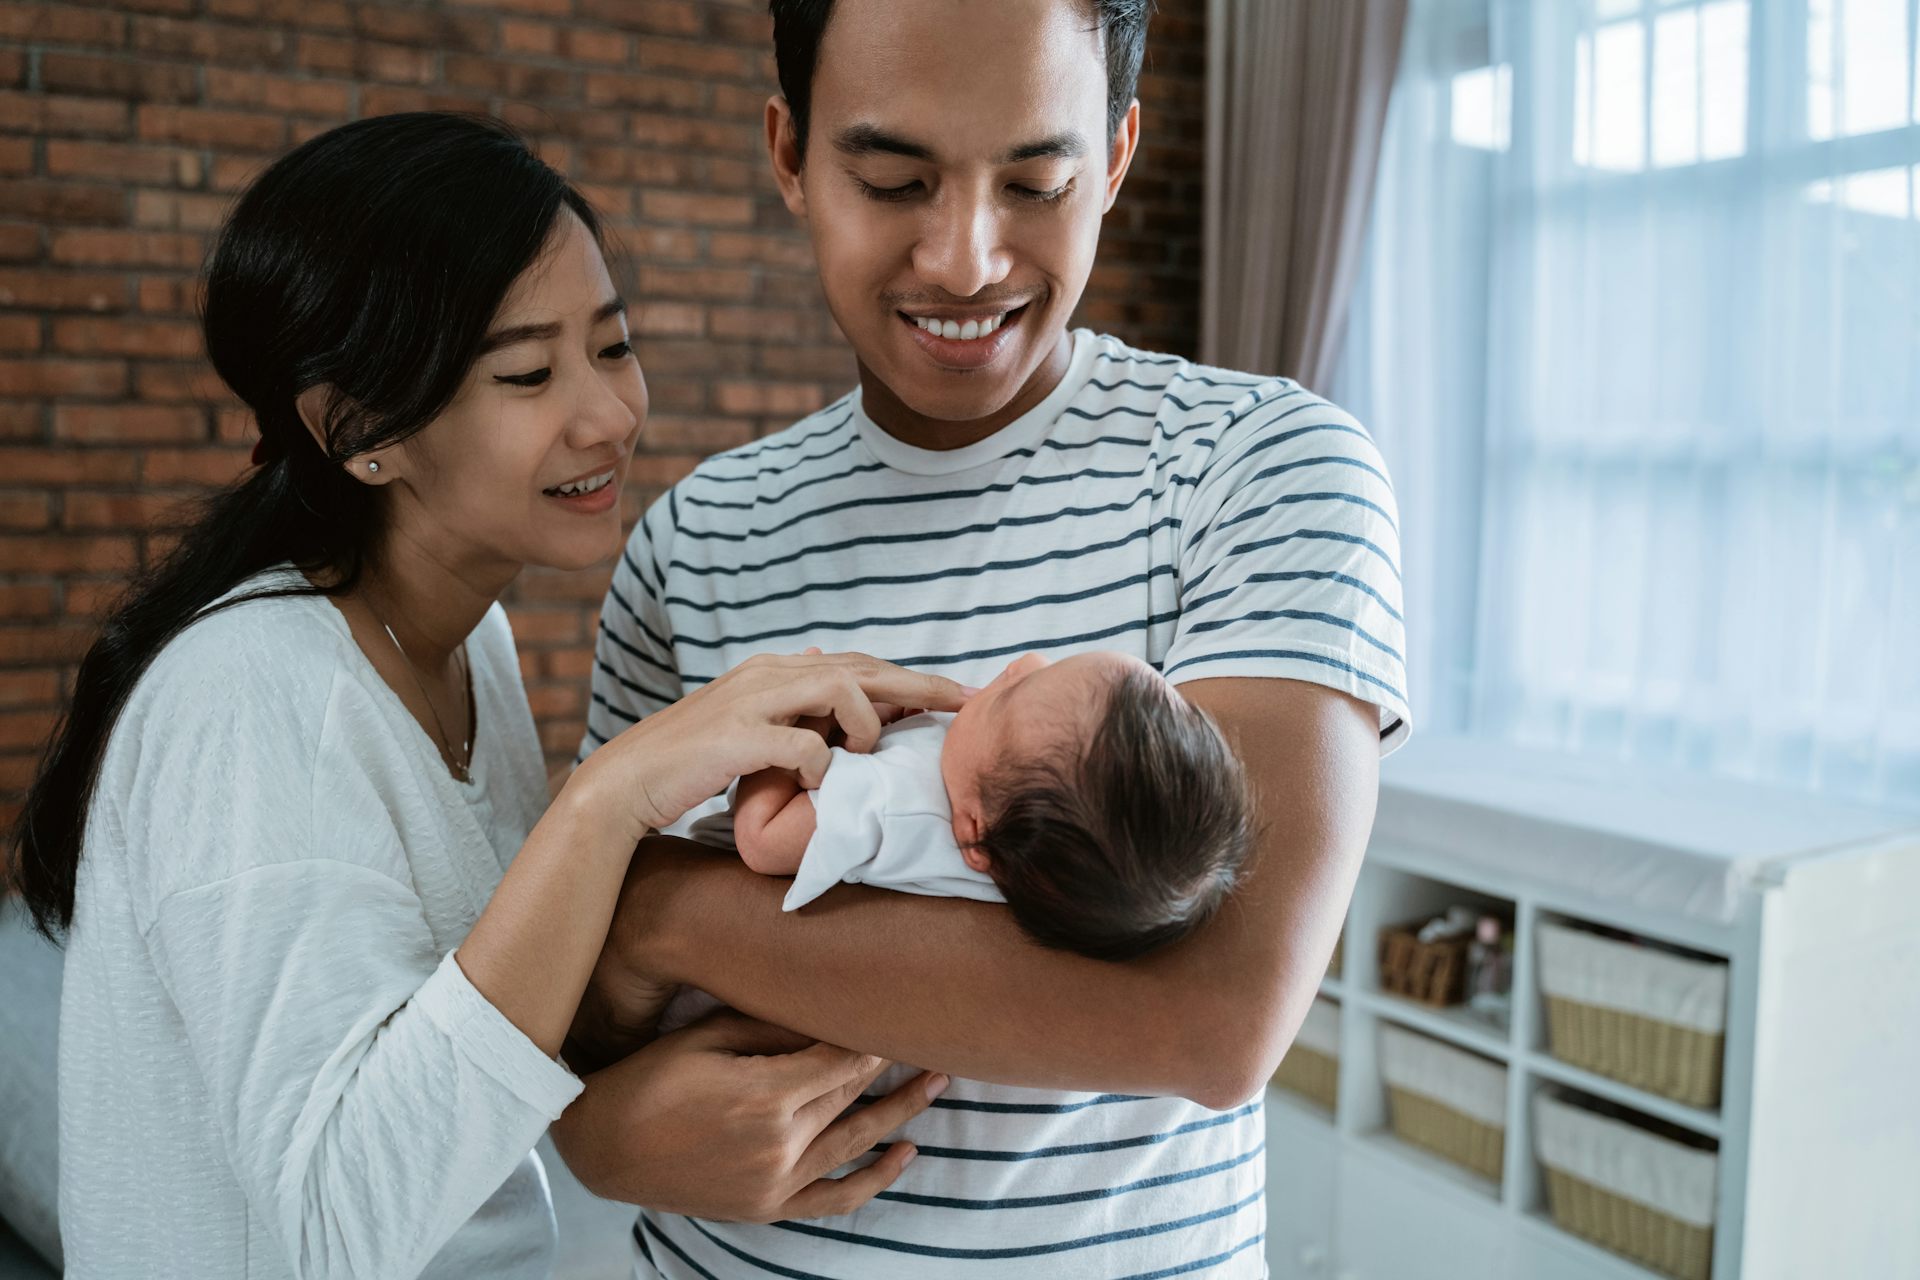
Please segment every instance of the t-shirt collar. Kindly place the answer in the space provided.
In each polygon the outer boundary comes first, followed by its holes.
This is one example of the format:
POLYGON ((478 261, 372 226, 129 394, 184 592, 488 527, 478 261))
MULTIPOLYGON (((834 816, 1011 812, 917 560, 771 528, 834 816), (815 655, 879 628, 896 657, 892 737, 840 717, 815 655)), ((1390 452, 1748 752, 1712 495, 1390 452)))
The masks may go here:
POLYGON ((852 422, 866 446, 883 464, 897 471, 919 475, 939 475, 960 472, 1025 448, 1036 448, 1051 433, 1059 416, 1091 377, 1098 344, 1090 330, 1081 329, 1071 332, 1072 351, 1068 368, 1056 386, 1041 402, 991 435, 969 445, 949 450, 927 450, 905 443, 876 425, 864 410, 863 391, 857 388, 851 398, 852 422))

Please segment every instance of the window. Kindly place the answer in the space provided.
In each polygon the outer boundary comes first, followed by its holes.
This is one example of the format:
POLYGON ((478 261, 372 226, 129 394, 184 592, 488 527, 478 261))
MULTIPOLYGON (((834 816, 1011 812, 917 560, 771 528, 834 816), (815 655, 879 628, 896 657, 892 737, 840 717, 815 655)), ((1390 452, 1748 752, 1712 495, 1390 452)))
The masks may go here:
POLYGON ((1865 796, 1920 796, 1920 37, 1916 0, 1416 0, 1383 154, 1377 205, 1337 394, 1375 428, 1401 488, 1417 715, 1433 726, 1865 796))

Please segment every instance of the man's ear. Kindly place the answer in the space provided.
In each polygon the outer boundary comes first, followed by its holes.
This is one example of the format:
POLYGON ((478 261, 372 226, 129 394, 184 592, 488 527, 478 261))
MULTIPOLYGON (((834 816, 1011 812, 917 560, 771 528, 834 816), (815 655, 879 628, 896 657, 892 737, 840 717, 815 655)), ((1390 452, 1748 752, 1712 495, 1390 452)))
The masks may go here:
POLYGON ((1140 104, 1136 98, 1130 104, 1127 112, 1115 134, 1109 154, 1105 198, 1103 213, 1112 208, 1137 149, 1140 131, 1140 104))
POLYGON ((763 117, 769 157, 779 190, 788 209, 795 217, 805 220, 807 215, 802 179, 804 161, 790 106, 783 96, 775 95, 768 100, 763 117))

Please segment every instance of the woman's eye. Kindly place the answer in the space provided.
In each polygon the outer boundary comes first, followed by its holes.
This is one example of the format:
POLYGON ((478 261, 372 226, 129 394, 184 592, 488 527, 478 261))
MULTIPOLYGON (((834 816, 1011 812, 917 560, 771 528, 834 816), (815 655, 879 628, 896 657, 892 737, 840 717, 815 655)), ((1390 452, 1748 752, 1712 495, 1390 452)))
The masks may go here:
POLYGON ((607 348, 600 353, 602 358, 614 360, 624 359, 634 354, 630 341, 623 341, 607 348))
POLYGON ((898 202, 908 198, 920 189, 921 184, 917 180, 895 187, 882 187, 876 186, 856 177, 855 179, 863 195, 870 199, 883 202, 898 202))
POLYGON ((541 368, 524 374, 510 375, 495 375, 495 381, 518 386, 531 387, 539 386, 548 380, 551 375, 551 368, 541 368))
POLYGON ((1009 189, 1020 199, 1035 203, 1048 203, 1062 198, 1072 187, 1072 182, 1050 189, 1037 189, 1020 185, 1014 185, 1009 189))

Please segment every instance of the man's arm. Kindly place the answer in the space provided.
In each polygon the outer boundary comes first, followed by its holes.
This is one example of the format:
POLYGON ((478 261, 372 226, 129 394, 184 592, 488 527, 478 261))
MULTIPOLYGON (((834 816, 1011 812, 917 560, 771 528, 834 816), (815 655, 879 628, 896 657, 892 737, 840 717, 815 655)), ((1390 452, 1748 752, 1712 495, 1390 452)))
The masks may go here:
POLYGON ((784 885, 678 842, 655 842, 636 860, 596 983, 612 1002, 629 974, 695 984, 746 1012, 829 1042, 967 1077, 1038 1087, 1180 1095, 1216 1109, 1236 1105, 1258 1091, 1286 1050, 1313 997, 1339 929, 1373 819, 1380 754, 1375 707, 1327 688, 1293 680, 1234 677, 1192 681, 1181 692, 1216 718, 1245 761, 1258 796, 1263 833, 1254 867, 1221 912, 1191 938, 1138 960, 1115 964, 1042 948, 1025 938, 1003 907, 842 885, 803 911, 781 914, 784 885))

